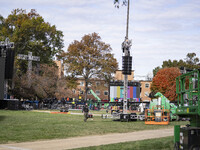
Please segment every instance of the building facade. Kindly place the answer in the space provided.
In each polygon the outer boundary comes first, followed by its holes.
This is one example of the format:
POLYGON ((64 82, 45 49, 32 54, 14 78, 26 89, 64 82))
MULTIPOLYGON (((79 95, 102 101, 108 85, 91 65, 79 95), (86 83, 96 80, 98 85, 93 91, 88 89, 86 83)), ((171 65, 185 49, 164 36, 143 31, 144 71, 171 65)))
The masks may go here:
MULTIPOLYGON (((110 100, 111 102, 121 100, 119 101, 123 100, 124 96, 124 76, 122 72, 122 70, 117 70, 115 73, 115 81, 113 82, 111 82, 110 87, 110 100)), ((131 75, 128 75, 128 84, 127 95, 127 99, 130 101, 140 101, 140 83, 136 81, 134 81, 134 70, 132 70, 131 73, 131 75)))
POLYGON ((64 67, 61 61, 57 60, 53 61, 55 62, 58 68, 58 73, 57 73, 59 78, 61 78, 64 74, 64 67))
MULTIPOLYGON (((122 70, 117 70, 115 73, 115 80, 122 81, 124 80, 124 75, 122 74, 122 70)), ((133 81, 134 79, 134 70, 132 70, 131 75, 128 75, 128 81, 133 81)))
MULTIPOLYGON (((109 98, 108 88, 108 84, 103 80, 95 79, 91 79, 88 85, 89 90, 88 91, 87 95, 87 99, 91 99, 96 100, 95 96, 91 93, 90 89, 93 90, 94 93, 102 100, 108 100, 109 98)), ((85 97, 85 80, 83 78, 79 78, 77 81, 78 85, 77 84, 77 88, 72 90, 73 95, 75 98, 84 99, 85 97)))
POLYGON ((151 93, 151 87, 152 81, 145 80, 147 81, 142 80, 140 81, 141 87, 141 92, 140 96, 142 101, 149 101, 152 99, 147 96, 151 93))
MULTIPOLYGON (((94 93, 102 100, 106 100, 113 101, 114 97, 121 98, 123 97, 123 85, 120 84, 119 87, 116 83, 116 85, 111 85, 111 86, 103 80, 97 79, 91 79, 88 85, 88 88, 93 90, 94 93), (114 91, 114 95, 113 93, 112 91, 114 91)), ((128 94, 130 93, 130 95, 131 96, 127 95, 129 99, 129 96, 132 102, 132 100, 137 101, 148 101, 152 100, 147 96, 150 94, 151 90, 150 88, 151 88, 152 81, 144 80, 142 80, 138 82, 140 85, 139 87, 135 85, 132 87, 131 88, 132 85, 128 88, 128 94), (134 92, 130 92, 131 90, 132 88, 134 92), (139 95, 138 97, 138 93, 140 93, 139 95)), ((78 78, 77 83, 77 87, 76 89, 72 89, 72 91, 70 95, 67 96, 69 97, 79 99, 85 99, 85 80, 82 78, 78 78)), ((115 77, 113 82, 123 82, 124 78, 124 75, 122 74, 122 70, 117 70, 115 74, 115 77)), ((133 83, 137 83, 134 80, 134 70, 133 70, 131 75, 128 75, 128 80, 131 84, 133 83)), ((87 97, 87 99, 97 100, 90 90, 88 90, 87 97)))

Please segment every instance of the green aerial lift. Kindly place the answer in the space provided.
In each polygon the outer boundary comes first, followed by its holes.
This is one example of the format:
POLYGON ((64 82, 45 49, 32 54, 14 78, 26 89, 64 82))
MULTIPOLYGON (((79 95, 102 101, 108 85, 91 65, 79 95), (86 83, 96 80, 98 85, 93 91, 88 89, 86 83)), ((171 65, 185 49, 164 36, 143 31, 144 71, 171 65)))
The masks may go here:
POLYGON ((91 94, 99 101, 97 102, 101 102, 101 100, 91 88, 90 90, 91 94))
POLYGON ((167 99, 162 93, 158 92, 153 96, 157 97, 157 99, 152 99, 150 103, 149 109, 151 109, 156 108, 159 104, 160 106, 160 107, 166 110, 169 110, 170 114, 169 113, 170 117, 170 121, 177 120, 177 116, 175 114, 177 106, 173 103, 169 102, 171 101, 167 99))
POLYGON ((180 127, 180 125, 175 125, 174 130, 174 143, 175 141, 174 149, 177 150, 200 150, 200 68, 199 70, 195 70, 184 74, 176 78, 176 92, 178 96, 178 106, 176 110, 176 114, 181 117, 189 118, 190 120, 190 124, 185 127, 180 127))
POLYGON ((89 101, 89 105, 94 105, 95 107, 98 107, 100 109, 101 108, 101 100, 92 89, 89 89, 90 92, 91 92, 91 94, 97 99, 97 102, 93 102, 91 100, 89 101), (99 106, 99 107, 98 106, 99 106))

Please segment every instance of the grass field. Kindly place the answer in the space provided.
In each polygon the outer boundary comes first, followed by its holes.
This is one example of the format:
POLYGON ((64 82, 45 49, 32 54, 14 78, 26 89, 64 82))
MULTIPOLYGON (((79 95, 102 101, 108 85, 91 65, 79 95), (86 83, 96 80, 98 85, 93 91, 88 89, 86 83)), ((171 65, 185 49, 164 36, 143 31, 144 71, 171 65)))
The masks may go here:
POLYGON ((133 142, 129 142, 113 144, 98 146, 89 147, 76 149, 74 150, 173 150, 174 145, 173 141, 173 137, 164 137, 166 138, 153 139, 138 141, 133 142))
POLYGON ((92 121, 90 119, 86 122, 83 121, 83 115, 54 114, 44 113, 39 112, 23 111, 18 111, 0 110, 0 144, 16 142, 33 141, 45 139, 67 138, 72 137, 79 136, 96 135, 100 135, 108 133, 120 133, 137 131, 142 130, 147 130, 163 128, 172 128, 176 124, 185 124, 188 122, 172 122, 169 126, 165 126, 145 125, 144 122, 139 121, 135 122, 121 122, 113 121, 110 119, 102 119, 101 117, 95 116, 92 121))

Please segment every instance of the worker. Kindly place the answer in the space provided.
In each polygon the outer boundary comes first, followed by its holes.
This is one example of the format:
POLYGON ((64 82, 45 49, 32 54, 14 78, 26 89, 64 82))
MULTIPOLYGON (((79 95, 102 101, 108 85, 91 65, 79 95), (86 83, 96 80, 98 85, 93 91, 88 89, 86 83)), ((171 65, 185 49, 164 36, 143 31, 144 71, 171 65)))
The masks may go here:
POLYGON ((84 118, 85 123, 86 122, 88 118, 88 115, 89 109, 87 104, 87 102, 83 108, 84 118))

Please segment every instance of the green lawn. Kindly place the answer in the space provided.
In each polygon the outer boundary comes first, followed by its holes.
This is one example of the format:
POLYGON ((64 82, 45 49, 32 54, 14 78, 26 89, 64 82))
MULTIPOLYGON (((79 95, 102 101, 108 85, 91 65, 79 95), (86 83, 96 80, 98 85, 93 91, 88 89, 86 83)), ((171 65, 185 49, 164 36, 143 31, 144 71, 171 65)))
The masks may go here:
POLYGON ((133 142, 129 142, 113 144, 99 146, 95 146, 91 147, 75 149, 78 150, 173 150, 174 143, 173 142, 173 137, 166 137, 164 138, 154 139, 138 141, 133 142))
POLYGON ((90 119, 86 122, 83 121, 83 116, 81 115, 57 114, 53 114, 37 112, 25 111, 18 111, 0 110, 0 143, 22 142, 27 141, 34 141, 44 139, 66 138, 71 137, 80 136, 93 135, 97 135, 109 133, 120 133, 136 131, 142 130, 146 130, 162 128, 172 128, 176 124, 186 124, 186 122, 174 122, 167 126, 145 125, 144 122, 139 121, 137 122, 121 122, 113 121, 110 119, 102 119, 101 117, 95 116, 92 121, 90 119))

